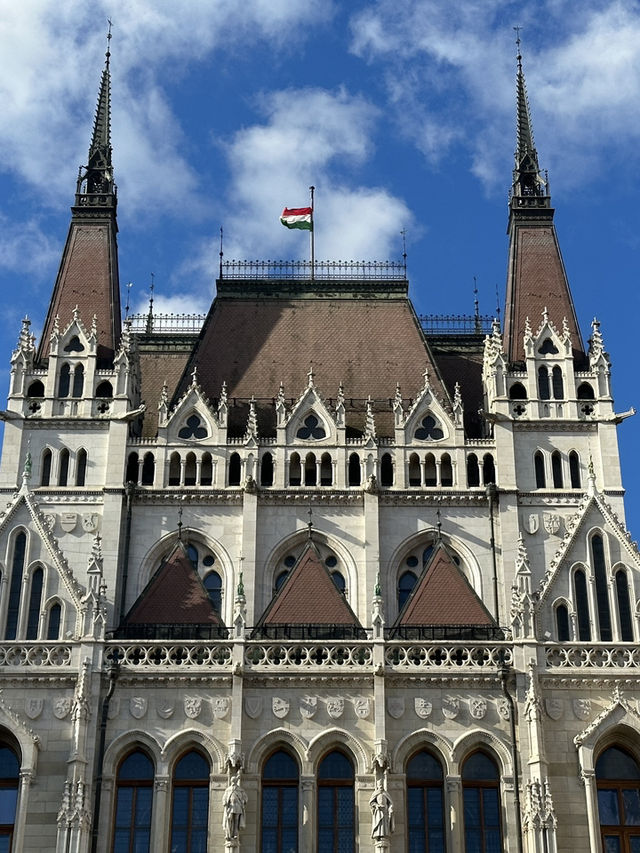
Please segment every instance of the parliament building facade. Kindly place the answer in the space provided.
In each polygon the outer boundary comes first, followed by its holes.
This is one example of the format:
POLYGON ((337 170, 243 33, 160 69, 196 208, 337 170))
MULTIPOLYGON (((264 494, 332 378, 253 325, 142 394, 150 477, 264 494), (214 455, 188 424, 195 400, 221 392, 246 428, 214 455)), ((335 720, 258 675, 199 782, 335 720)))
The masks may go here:
POLYGON ((607 351, 597 321, 584 344, 561 256, 546 178, 539 168, 521 63, 517 71, 517 150, 509 208, 508 280, 503 324, 477 316, 445 323, 415 314, 403 263, 222 263, 213 304, 203 321, 153 315, 121 318, 117 252, 117 199, 110 141, 110 78, 108 60, 102 77, 87 166, 80 172, 67 240, 39 342, 24 319, 12 360, 0 473, 0 850, 15 853, 201 853, 205 851, 451 853, 555 853, 559 851, 640 851, 640 555, 625 526, 617 428, 607 351))

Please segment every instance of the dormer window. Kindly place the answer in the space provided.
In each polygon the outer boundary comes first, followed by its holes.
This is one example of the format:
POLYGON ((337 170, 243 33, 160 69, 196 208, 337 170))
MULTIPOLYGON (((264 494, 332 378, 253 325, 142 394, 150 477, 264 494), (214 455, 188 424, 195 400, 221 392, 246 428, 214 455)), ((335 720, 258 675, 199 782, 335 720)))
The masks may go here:
POLYGON ((296 434, 297 438, 305 440, 319 440, 326 437, 326 430, 315 414, 309 414, 304 420, 302 425, 298 430, 296 434))
POLYGON ((415 438, 422 441, 429 440, 436 441, 441 439, 444 437, 444 433, 435 418, 431 415, 428 415, 423 418, 420 425, 415 432, 415 438))
POLYGON ((551 338, 545 338, 542 344, 539 348, 539 353, 543 355, 552 354, 558 354, 558 348, 554 344, 551 338))
POLYGON ((78 335, 73 335, 67 344, 64 348, 64 352, 71 353, 80 352, 84 352, 84 347, 80 341, 78 335))
POLYGON ((207 429, 203 426, 200 416, 193 414, 187 418, 185 425, 179 430, 178 435, 180 439, 204 439, 207 435, 207 429))

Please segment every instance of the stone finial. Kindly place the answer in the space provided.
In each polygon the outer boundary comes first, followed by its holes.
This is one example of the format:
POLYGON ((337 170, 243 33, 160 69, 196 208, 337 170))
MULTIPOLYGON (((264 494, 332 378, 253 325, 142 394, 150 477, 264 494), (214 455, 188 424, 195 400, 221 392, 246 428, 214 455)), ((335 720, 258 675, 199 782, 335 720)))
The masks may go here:
POLYGON ((249 404, 249 410, 247 423, 246 438, 257 438, 258 433, 258 429, 255 397, 252 394, 249 404))
POLYGON ((544 323, 548 323, 549 321, 548 308, 545 306, 542 312, 543 322, 544 323))
POLYGON ((587 486, 587 494, 591 496, 595 494, 597 490, 596 483, 596 478, 593 457, 589 455, 588 469, 587 486))
POLYGON ((524 336, 525 340, 532 339, 532 329, 529 316, 527 316, 525 320, 524 336))
POLYGON ((92 319, 92 323, 90 329, 90 337, 95 338, 97 337, 97 314, 94 313, 92 319))
POLYGON ((365 437, 376 438, 376 431, 375 420, 373 410, 373 402, 369 394, 366 403, 365 437))
POLYGON ((30 450, 27 450, 25 461, 22 474, 22 480, 25 485, 29 482, 31 478, 32 468, 32 459, 31 455, 30 450))
POLYGON ((33 336, 31 335, 30 328, 31 322, 28 316, 25 316, 22 321, 17 347, 17 349, 25 353, 31 353, 33 350, 33 336))
POLYGON ((344 406, 345 400, 343 382, 342 384, 342 380, 339 385, 337 397, 337 404, 344 406))
POLYGON ((78 321, 79 319, 79 308, 78 304, 76 304, 72 312, 73 321, 78 321))
POLYGON ((283 406, 285 405, 285 392, 282 380, 280 383, 278 392, 276 400, 277 404, 283 406))
POLYGON ((425 390, 429 390, 430 388, 430 379, 428 366, 426 366, 423 373, 423 389, 425 390))
POLYGON ((311 364, 307 375, 308 379, 308 388, 313 389, 314 387, 314 374, 312 365, 311 364))
POLYGON ((197 365, 195 365, 191 375, 191 383, 190 388, 194 389, 198 388, 197 367, 197 365))

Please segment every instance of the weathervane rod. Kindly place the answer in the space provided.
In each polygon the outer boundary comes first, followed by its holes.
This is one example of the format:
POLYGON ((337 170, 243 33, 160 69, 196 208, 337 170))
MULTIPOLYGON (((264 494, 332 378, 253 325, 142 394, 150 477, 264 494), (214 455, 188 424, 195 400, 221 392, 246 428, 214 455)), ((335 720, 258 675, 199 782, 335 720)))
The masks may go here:
POLYGON ((314 217, 314 200, 315 186, 309 186, 310 194, 311 219, 310 242, 311 270, 310 276, 312 281, 314 279, 315 263, 315 240, 314 217))
POLYGON ((220 226, 220 239, 219 262, 219 278, 222 279, 223 273, 223 228, 224 227, 220 226))

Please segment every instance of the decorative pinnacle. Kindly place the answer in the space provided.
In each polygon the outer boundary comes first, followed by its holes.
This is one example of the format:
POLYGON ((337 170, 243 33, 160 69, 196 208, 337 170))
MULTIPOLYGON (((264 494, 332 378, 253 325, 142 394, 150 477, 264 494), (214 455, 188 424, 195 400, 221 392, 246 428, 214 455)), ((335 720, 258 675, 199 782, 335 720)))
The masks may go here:
POLYGON ((310 388, 314 388, 314 374, 312 364, 311 364, 307 375, 308 377, 308 387, 310 388))
POLYGON ((238 598, 245 598, 245 593, 243 581, 243 573, 244 572, 240 571, 238 580, 236 596, 238 598))
POLYGON ((31 478, 32 464, 32 459, 30 449, 28 449, 26 454, 22 477, 23 481, 25 484, 29 482, 31 478))
POLYGON ((285 405, 285 394, 283 382, 281 380, 279 387, 277 398, 277 405, 285 405))
POLYGON ((344 395, 344 389, 342 381, 341 381, 339 385, 338 393, 337 398, 337 405, 342 406, 344 405, 345 398, 344 395))
POLYGON ((90 194, 103 193, 113 193, 113 181, 112 154, 110 132, 110 54, 111 24, 109 20, 109 30, 107 36, 107 47, 105 65, 102 75, 93 129, 85 175, 86 179, 86 193, 90 194))
POLYGON ((179 506, 178 513, 178 521, 177 525, 178 535, 178 540, 181 541, 182 537, 182 527, 183 525, 182 520, 183 510, 182 506, 179 506))
POLYGON ((382 593, 381 592, 381 582, 380 573, 379 569, 376 575, 376 580, 374 590, 374 597, 380 598, 382 593))
POLYGON ((312 515, 312 511, 311 496, 309 496, 309 507, 308 512, 309 520, 307 524, 308 532, 308 538, 310 542, 312 538, 312 530, 313 526, 312 515))
POLYGON ((223 381, 220 395, 219 406, 226 405, 228 397, 227 396, 227 386, 226 381, 223 381))

